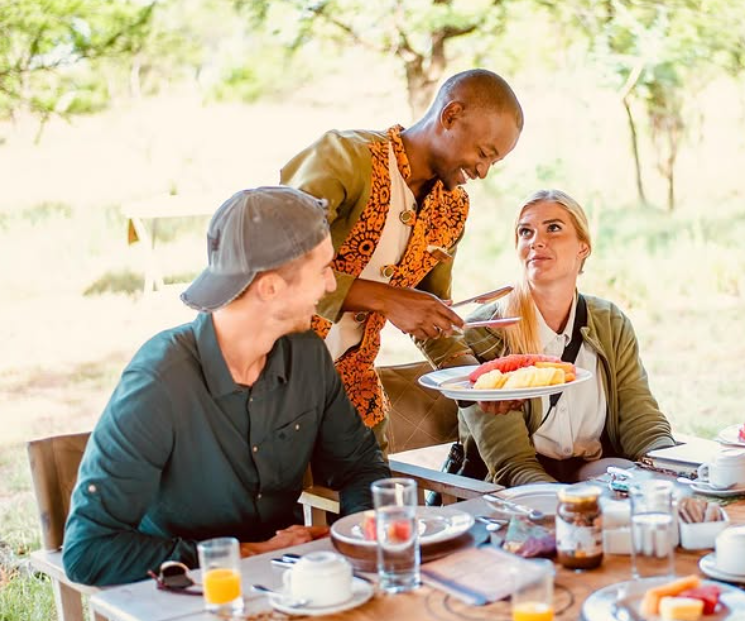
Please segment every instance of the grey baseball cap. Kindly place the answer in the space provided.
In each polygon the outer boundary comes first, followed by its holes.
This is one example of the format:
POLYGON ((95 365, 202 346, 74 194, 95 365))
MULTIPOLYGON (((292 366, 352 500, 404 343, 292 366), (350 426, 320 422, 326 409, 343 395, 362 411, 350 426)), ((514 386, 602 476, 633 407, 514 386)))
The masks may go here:
POLYGON ((309 252, 324 240, 330 232, 326 218, 326 202, 294 188, 283 186, 269 186, 237 192, 221 205, 210 221, 207 234, 208 250, 208 266, 181 295, 182 301, 190 307, 203 312, 209 312, 222 308, 239 296, 261 272, 277 268, 309 252))

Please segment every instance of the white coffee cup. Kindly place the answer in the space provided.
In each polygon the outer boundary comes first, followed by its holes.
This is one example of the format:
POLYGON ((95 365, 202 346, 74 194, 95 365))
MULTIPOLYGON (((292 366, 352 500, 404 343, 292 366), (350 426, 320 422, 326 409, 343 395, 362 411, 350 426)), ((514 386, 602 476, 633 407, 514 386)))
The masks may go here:
POLYGON ((353 573, 352 568, 348 561, 338 554, 326 551, 317 551, 304 555, 291 569, 287 570, 283 576, 283 580, 286 591, 295 599, 307 599, 312 606, 333 606, 349 600, 352 595, 352 585, 353 573))
POLYGON ((745 575, 745 526, 736 526, 724 529, 717 537, 715 542, 716 562, 717 569, 727 573, 740 576, 745 575))
POLYGON ((727 448, 719 451, 714 460, 714 461, 702 464, 698 469, 698 477, 703 480, 707 480, 709 485, 713 488, 720 488, 722 489, 745 483, 745 450, 733 448, 727 448))

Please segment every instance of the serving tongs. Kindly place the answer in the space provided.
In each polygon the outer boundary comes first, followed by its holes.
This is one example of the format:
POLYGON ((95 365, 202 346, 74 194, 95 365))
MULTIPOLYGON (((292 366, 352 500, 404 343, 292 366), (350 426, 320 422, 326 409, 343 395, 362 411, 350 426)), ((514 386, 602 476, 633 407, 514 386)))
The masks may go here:
POLYGON ((479 295, 459 301, 450 305, 450 308, 455 308, 473 303, 480 304, 485 304, 501 298, 508 294, 513 290, 513 286, 507 285, 494 290, 479 294, 479 295))
POLYGON ((544 513, 541 511, 495 495, 493 494, 487 494, 482 497, 493 507, 498 510, 525 516, 533 520, 539 520, 545 517, 544 513))

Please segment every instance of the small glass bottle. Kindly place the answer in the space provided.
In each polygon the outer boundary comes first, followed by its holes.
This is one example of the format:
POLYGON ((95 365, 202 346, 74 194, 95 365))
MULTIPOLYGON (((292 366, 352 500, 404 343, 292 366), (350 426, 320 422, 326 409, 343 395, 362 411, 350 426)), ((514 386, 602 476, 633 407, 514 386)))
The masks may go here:
POLYGON ((600 487, 584 483, 580 483, 563 489, 558 493, 559 501, 556 517, 556 540, 558 561, 566 568, 579 570, 596 568, 601 564, 603 557, 602 526, 602 511, 599 503, 600 487))

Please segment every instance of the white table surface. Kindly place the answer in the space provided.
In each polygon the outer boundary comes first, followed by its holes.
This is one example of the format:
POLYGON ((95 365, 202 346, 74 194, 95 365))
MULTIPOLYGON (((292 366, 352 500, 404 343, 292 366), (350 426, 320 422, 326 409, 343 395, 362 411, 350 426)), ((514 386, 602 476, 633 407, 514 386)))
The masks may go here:
MULTIPOLYGON (((204 612, 204 604, 202 596, 190 596, 157 589, 154 580, 150 580, 110 588, 91 597, 90 604, 93 610, 111 621, 167 621, 186 619, 190 621, 205 620, 215 621, 218 617, 204 612)), ((241 559, 242 586, 248 612, 271 611, 267 596, 250 591, 250 584, 262 584, 271 588, 279 588, 281 584, 281 575, 285 569, 271 565, 271 559, 282 556, 281 550, 241 559)), ((329 537, 290 548, 294 553, 303 554, 316 550, 332 550, 333 546, 329 537)), ((199 570, 192 570, 191 574, 197 583, 201 583, 201 574, 199 570)))
MULTIPOLYGON (((157 589, 155 582, 151 579, 141 582, 109 588, 89 598, 92 610, 110 621, 210 621, 215 621, 219 617, 205 612, 202 597, 183 595, 157 589)), ((250 584, 262 584, 271 588, 280 588, 282 584, 281 576, 285 569, 271 565, 271 559, 280 557, 285 552, 291 551, 300 555, 316 550, 334 550, 330 537, 286 549, 249 557, 241 560, 242 585, 247 614, 272 610, 266 595, 251 592, 250 584)), ((475 515, 488 513, 489 508, 485 501, 479 498, 459 503, 454 506, 475 515)), ((201 582, 201 575, 198 569, 190 572, 197 583, 201 582)))

